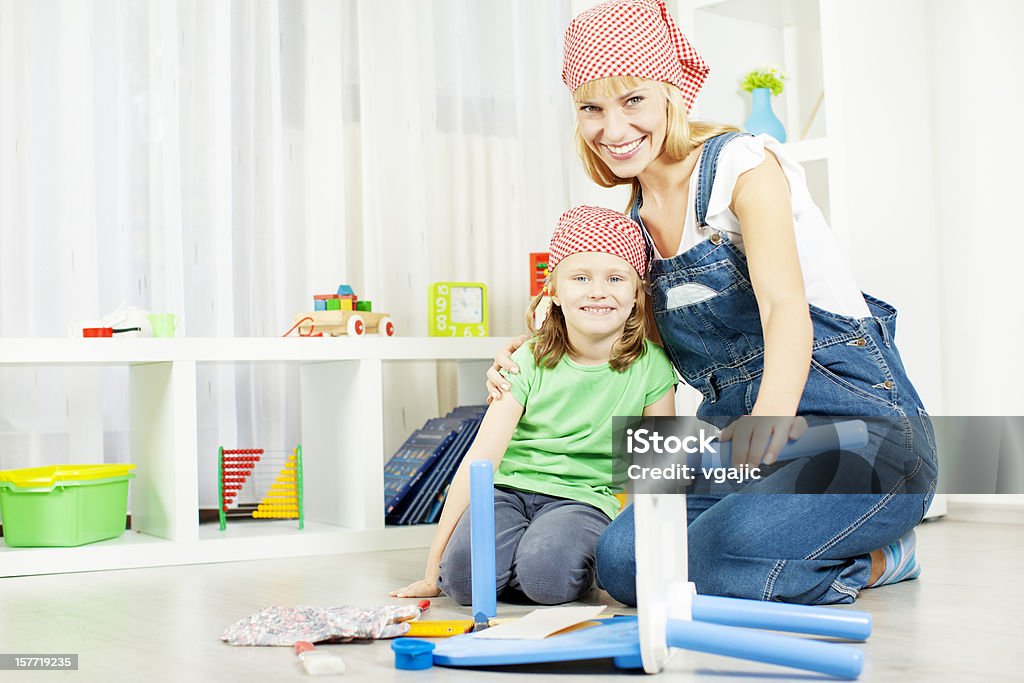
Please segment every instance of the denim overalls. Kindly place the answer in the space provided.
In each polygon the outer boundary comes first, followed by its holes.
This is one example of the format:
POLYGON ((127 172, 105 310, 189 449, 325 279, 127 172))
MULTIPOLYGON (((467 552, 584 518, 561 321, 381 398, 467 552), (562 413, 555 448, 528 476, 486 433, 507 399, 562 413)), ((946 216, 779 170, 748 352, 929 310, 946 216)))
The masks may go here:
MULTIPOLYGON (((688 496, 691 578, 702 593, 812 604, 850 602, 867 582, 871 561, 865 554, 899 538, 921 520, 933 495, 936 473, 934 434, 920 398, 908 378, 894 342, 896 311, 886 303, 864 295, 872 317, 857 319, 810 306, 814 337, 811 367, 798 412, 813 424, 816 416, 850 416, 868 421, 875 478, 870 494, 688 496)), ((675 257, 654 260, 653 242, 645 229, 654 315, 666 352, 685 381, 704 395, 696 415, 719 426, 753 410, 764 368, 764 343, 761 322, 744 254, 722 233, 709 226, 710 237, 675 257)), ((598 547, 599 583, 622 602, 633 602, 631 566, 623 567, 623 556, 632 557, 632 510, 627 510, 610 526, 598 547)), ((743 133, 726 133, 706 141, 699 164, 695 203, 698 226, 704 228, 718 157, 725 144, 743 133)), ((642 226, 639 211, 643 197, 638 197, 630 216, 642 226)), ((756 485, 766 493, 774 492, 768 479, 756 485)))

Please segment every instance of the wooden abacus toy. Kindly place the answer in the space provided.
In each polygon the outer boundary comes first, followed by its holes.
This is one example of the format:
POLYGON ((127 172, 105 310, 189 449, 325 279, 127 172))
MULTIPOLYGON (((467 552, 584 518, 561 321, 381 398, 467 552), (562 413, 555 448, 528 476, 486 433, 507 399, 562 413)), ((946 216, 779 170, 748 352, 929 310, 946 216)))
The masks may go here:
POLYGON ((298 519, 299 530, 304 527, 302 450, 300 444, 292 451, 267 451, 263 449, 226 449, 219 446, 218 457, 218 502, 220 530, 226 530, 227 518, 280 519, 298 519))

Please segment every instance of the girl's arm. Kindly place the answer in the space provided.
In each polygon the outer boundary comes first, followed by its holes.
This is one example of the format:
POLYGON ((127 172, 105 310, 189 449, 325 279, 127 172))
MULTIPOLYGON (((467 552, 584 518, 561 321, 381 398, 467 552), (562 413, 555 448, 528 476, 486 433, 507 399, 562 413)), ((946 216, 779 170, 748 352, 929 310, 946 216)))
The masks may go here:
MULTIPOLYGON (((757 300, 765 343, 764 373, 751 415, 790 418, 795 416, 809 372, 813 334, 796 244, 789 188, 786 178, 776 158, 769 151, 760 165, 740 175, 734 190, 731 208, 740 221, 753 288, 757 300)), ((763 453, 769 463, 789 438, 793 420, 760 421, 749 439, 751 455, 747 459, 745 444, 733 443, 733 465, 746 461, 758 465, 763 453)))
POLYGON ((652 416, 675 416, 674 387, 670 387, 664 395, 653 403, 645 407, 643 414, 645 417, 652 416))
POLYGON ((389 594, 393 597, 432 597, 439 594, 437 583, 441 558, 458 521, 469 504, 469 468, 471 463, 478 460, 488 460, 496 468, 503 458, 515 428, 525 409, 511 394, 501 400, 492 402, 486 413, 473 443, 456 472, 451 483, 428 555, 424 578, 389 594))

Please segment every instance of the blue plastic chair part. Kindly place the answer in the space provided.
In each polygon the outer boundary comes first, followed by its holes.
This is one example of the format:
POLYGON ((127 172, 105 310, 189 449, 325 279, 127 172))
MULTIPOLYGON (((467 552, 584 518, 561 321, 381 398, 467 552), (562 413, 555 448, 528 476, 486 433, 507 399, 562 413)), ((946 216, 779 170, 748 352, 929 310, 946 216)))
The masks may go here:
POLYGON ((638 628, 636 617, 614 617, 595 620, 601 625, 594 626, 539 640, 504 640, 477 638, 471 633, 450 638, 438 643, 434 652, 434 663, 441 666, 464 667, 498 666, 603 659, 611 658, 619 668, 641 668, 638 628))
POLYGON ((667 639, 669 646, 818 672, 845 679, 856 679, 863 668, 863 652, 850 646, 744 629, 740 631, 733 627, 696 621, 670 620, 667 625, 667 639))
POLYGON ((864 611, 843 609, 700 595, 695 595, 692 604, 692 618, 696 621, 723 625, 791 632, 816 636, 822 636, 857 641, 866 641, 872 632, 872 616, 864 611))
MULTIPOLYGON (((635 617, 616 617, 597 620, 599 625, 536 641, 479 639, 470 634, 447 639, 436 646, 433 657, 435 665, 457 667, 480 667, 548 663, 612 658, 617 667, 627 669, 641 668, 638 624, 635 617)), ((700 622, 669 620, 667 627, 668 642, 670 646, 814 671, 841 678, 857 678, 863 665, 863 652, 851 646, 792 637, 700 622)))
POLYGON ((436 644, 428 641, 411 638, 400 638, 392 641, 391 646, 395 656, 395 669, 416 670, 431 668, 434 662, 433 652, 436 644))
POLYGON ((471 533, 472 611, 475 621, 485 621, 480 617, 491 618, 497 615, 496 592, 496 565, 493 468, 489 461, 478 461, 470 464, 470 511, 471 533))

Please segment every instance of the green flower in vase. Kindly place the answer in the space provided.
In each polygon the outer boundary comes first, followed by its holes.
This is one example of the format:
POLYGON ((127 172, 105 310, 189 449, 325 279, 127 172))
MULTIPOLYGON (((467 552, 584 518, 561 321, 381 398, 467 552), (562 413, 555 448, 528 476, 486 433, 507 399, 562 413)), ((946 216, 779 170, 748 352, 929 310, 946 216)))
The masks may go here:
POLYGON ((783 92, 783 83, 788 77, 782 69, 774 66, 766 66, 754 70, 748 73, 744 79, 741 86, 746 92, 751 92, 755 89, 760 88, 768 88, 773 96, 777 96, 783 92))

